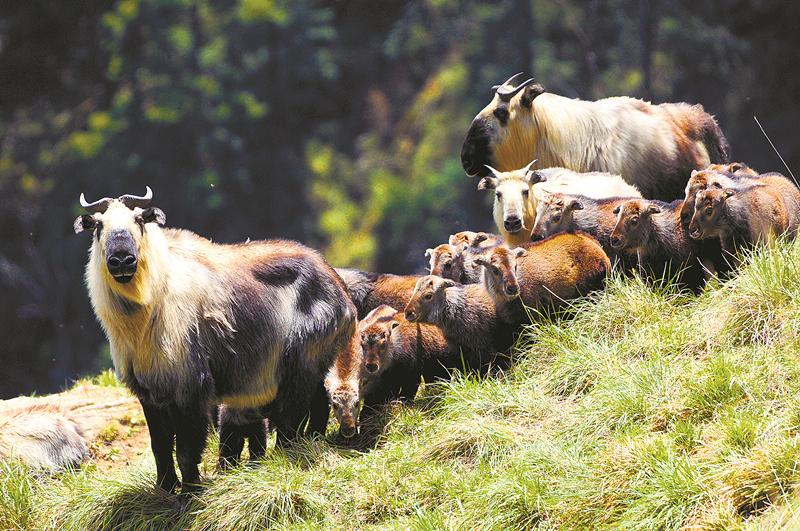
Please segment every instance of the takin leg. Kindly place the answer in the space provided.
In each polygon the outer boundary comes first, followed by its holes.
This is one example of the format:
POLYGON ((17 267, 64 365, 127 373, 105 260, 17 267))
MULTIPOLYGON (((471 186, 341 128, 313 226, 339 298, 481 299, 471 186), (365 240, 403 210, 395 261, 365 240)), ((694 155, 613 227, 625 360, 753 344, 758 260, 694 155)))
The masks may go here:
POLYGON ((180 485, 175 469, 173 458, 173 449, 175 441, 175 430, 168 410, 147 403, 141 402, 150 435, 151 445, 157 469, 157 485, 168 492, 174 493, 180 485))
POLYGON ((306 432, 306 436, 324 436, 327 428, 330 412, 330 407, 326 391, 323 383, 321 382, 318 387, 312 400, 309 415, 309 420, 306 432))
POLYGON ((419 388, 421 375, 418 371, 410 370, 407 374, 403 375, 400 388, 399 397, 403 402, 407 404, 412 402, 416 396, 419 388))
POLYGON ((200 477, 198 468, 207 439, 209 422, 208 411, 206 407, 188 409, 173 407, 172 415, 174 422, 176 434, 176 455, 181 474, 183 485, 182 494, 194 492, 200 489, 200 477))
POLYGON ((250 457, 253 461, 263 457, 266 450, 266 444, 267 432, 261 412, 256 409, 237 409, 222 405, 220 409, 220 434, 219 457, 219 467, 224 470, 231 468, 239 462, 243 448, 245 439, 248 439, 250 457))

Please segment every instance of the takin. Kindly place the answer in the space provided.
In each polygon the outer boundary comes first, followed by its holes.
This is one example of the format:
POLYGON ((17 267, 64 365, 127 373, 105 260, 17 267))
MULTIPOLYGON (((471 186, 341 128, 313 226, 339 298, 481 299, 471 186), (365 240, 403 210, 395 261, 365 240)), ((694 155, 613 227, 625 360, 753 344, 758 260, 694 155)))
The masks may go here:
POLYGON ((434 248, 426 249, 425 256, 429 258, 429 266, 431 275, 439 276, 443 278, 448 278, 460 282, 465 275, 464 268, 464 257, 461 250, 463 244, 460 246, 449 244, 439 244, 434 248))
POLYGON ((337 268, 336 271, 345 283, 351 298, 358 311, 359 319, 363 318, 366 314, 382 304, 397 308, 404 307, 410 298, 417 281, 421 277, 417 275, 401 275, 372 273, 351 269, 337 268))
POLYGON ((610 237, 612 246, 616 252, 629 257, 630 261, 637 263, 639 271, 646 277, 658 279, 674 279, 681 285, 695 291, 701 290, 705 279, 712 270, 712 266, 703 260, 703 246, 690 237, 687 228, 681 221, 681 208, 684 200, 678 200, 668 203, 638 199, 630 199, 617 206, 614 211, 617 215, 617 220, 610 237))
POLYGON ((538 241, 563 232, 570 233, 583 232, 588 234, 598 241, 613 263, 622 265, 623 269, 627 269, 631 265, 624 254, 617 253, 611 244, 610 235, 616 223, 616 214, 614 210, 623 202, 636 197, 616 197, 601 199, 593 199, 583 196, 554 193, 545 195, 537 205, 536 218, 531 237, 532 241, 538 241))
POLYGON ((497 308, 491 296, 481 284, 461 285, 450 279, 430 275, 421 277, 418 281, 412 296, 404 310, 405 318, 412 323, 429 323, 437 326, 443 331, 446 338, 460 351, 463 358, 454 368, 462 368, 475 371, 484 371, 496 360, 498 352, 503 353, 510 348, 513 341, 513 332, 498 313, 497 308))
POLYGON ((665 103, 658 105, 627 97, 614 97, 593 101, 572 99, 549 93, 531 78, 513 87, 517 74, 501 85, 495 86, 493 99, 474 119, 467 133, 461 152, 462 165, 469 176, 484 176, 490 173, 485 165, 490 165, 502 171, 511 171, 536 158, 546 167, 562 166, 578 172, 601 171, 619 175, 638 188, 646 198, 670 200, 679 197, 687 175, 694 169, 702 169, 713 163, 728 163, 730 146, 713 116, 704 111, 702 106, 683 103, 665 103))
POLYGON ((712 164, 703 170, 692 170, 684 191, 684 201, 681 206, 681 220, 687 228, 693 214, 695 201, 697 193, 710 187, 723 188, 736 188, 750 184, 760 176, 757 172, 743 163, 736 162, 728 164, 712 164))
POLYGON ((477 260, 483 267, 483 285, 494 301, 503 320, 515 327, 528 320, 527 308, 540 312, 545 312, 558 308, 579 297, 602 288, 611 266, 609 258, 595 239, 583 233, 570 234, 559 234, 537 242, 529 242, 523 246, 512 249, 502 246, 491 249, 477 260))
POLYGON ((535 222, 537 205, 544 195, 557 192, 578 194, 597 199, 617 196, 632 197, 642 197, 637 189, 624 181, 617 175, 596 172, 581 174, 562 168, 549 168, 541 170, 530 170, 531 163, 524 168, 508 172, 499 172, 489 167, 491 175, 482 178, 478 185, 478 190, 494 190, 493 217, 503 239, 510 246, 518 246, 530 241, 533 227, 535 222))
POLYGON ((760 176, 756 184, 738 188, 722 188, 712 187, 700 191, 696 194, 694 213, 688 227, 690 236, 694 239, 699 240, 715 238, 719 240, 722 250, 726 257, 732 260, 734 267, 738 265, 738 251, 761 242, 768 242, 778 236, 785 234, 794 239, 800 224, 800 191, 787 179, 779 174, 765 174, 760 176))
POLYGON ((109 340, 116 375, 140 400, 149 429, 157 471, 157 485, 170 492, 180 487, 173 460, 174 446, 185 492, 197 491, 200 478, 198 466, 206 443, 211 406, 222 403, 231 414, 221 426, 220 465, 236 460, 235 450, 240 448, 237 431, 229 429, 228 422, 256 423, 252 416, 235 414, 236 410, 259 410, 258 422, 263 430, 265 417, 277 432, 277 445, 284 446, 300 434, 313 405, 325 400, 323 381, 338 352, 351 346, 357 336, 356 310, 341 279, 320 254, 300 244, 284 240, 257 241, 233 245, 215 244, 189 231, 165 228, 165 213, 150 205, 153 192, 148 188, 145 196, 126 195, 87 203, 81 194, 81 205, 88 213, 78 217, 73 225, 76 232, 90 230, 94 233, 85 277, 93 309, 109 340))
POLYGON ((428 383, 449 377, 446 367, 454 360, 458 359, 458 350, 453 343, 447 340, 439 327, 431 324, 409 322, 403 315, 393 308, 383 305, 370 312, 359 324, 363 362, 361 389, 365 407, 380 405, 395 399, 410 402, 415 398, 421 379, 428 383))
POLYGON ((38 404, 21 407, 8 408, 0 412, 0 456, 4 459, 17 458, 32 469, 50 472, 56 472, 70 468, 76 468, 88 458, 89 450, 80 426, 61 408, 52 404, 38 404))
POLYGON ((482 267, 475 263, 475 258, 487 250, 503 244, 502 237, 492 234, 483 232, 463 231, 450 236, 449 243, 440 245, 435 248, 426 250, 426 255, 430 261, 430 274, 451 279, 462 284, 480 283, 482 267))

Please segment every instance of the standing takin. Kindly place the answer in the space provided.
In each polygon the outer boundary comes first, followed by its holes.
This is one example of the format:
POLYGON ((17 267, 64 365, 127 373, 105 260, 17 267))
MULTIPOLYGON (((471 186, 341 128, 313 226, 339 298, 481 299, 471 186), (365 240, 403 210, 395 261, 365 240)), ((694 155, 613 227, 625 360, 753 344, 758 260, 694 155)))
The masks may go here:
POLYGON ((626 181, 636 186, 645 197, 666 200, 679 197, 689 171, 704 168, 711 163, 728 163, 729 146, 715 119, 700 106, 683 103, 666 103, 658 105, 627 97, 615 97, 592 101, 567 98, 546 92, 542 86, 529 79, 513 87, 517 74, 495 88, 494 98, 472 121, 461 151, 462 164, 468 176, 488 175, 487 164, 506 172, 521 167, 536 157, 543 167, 562 166, 579 172, 600 171, 621 175, 626 181))
MULTIPOLYGON (((323 396, 323 379, 338 352, 349 347, 357 335, 356 311, 340 278, 318 253, 295 242, 276 240, 229 245, 215 244, 186 230, 164 229, 165 214, 151 205, 152 191, 148 188, 145 197, 128 195, 87 203, 81 195, 81 204, 88 213, 75 219, 74 231, 94 231, 85 277, 94 310, 108 337, 117 377, 140 399, 148 425, 157 469, 157 485, 174 492, 179 486, 172 455, 174 445, 185 493, 199 488, 198 465, 206 443, 210 405, 221 403, 229 410, 258 409, 276 430, 278 444, 283 446, 300 434, 315 396, 323 396)), ((239 441, 221 440, 220 461, 232 458, 239 441)))

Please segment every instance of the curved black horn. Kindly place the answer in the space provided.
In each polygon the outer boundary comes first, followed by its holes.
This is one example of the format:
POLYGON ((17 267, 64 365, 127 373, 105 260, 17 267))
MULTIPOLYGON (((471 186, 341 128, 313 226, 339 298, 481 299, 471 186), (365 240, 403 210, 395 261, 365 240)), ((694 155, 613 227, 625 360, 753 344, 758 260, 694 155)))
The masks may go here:
POLYGON ((523 74, 523 72, 518 72, 520 73, 515 74, 502 83, 497 85, 493 85, 492 87, 492 91, 495 92, 501 87, 505 85, 510 85, 514 80, 515 79, 523 74))
POLYGON ((520 84, 516 87, 512 88, 505 85, 498 88, 496 92, 502 101, 508 101, 515 95, 520 91, 526 87, 534 82, 534 78, 530 78, 520 84))
POLYGON ((132 209, 136 207, 145 208, 149 206, 153 196, 152 189, 148 186, 146 188, 146 192, 144 196, 137 196, 129 194, 124 195, 119 197, 119 201, 123 203, 127 207, 132 209))
POLYGON ((98 200, 91 203, 87 202, 83 193, 81 193, 80 198, 80 205, 88 212, 93 214, 96 213, 103 213, 108 207, 113 198, 106 197, 98 200))

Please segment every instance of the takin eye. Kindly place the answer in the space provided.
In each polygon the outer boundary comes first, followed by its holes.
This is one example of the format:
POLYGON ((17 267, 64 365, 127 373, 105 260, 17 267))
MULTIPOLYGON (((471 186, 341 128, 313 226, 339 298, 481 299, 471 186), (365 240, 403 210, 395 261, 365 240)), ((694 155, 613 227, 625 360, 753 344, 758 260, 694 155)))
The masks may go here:
POLYGON ((526 200, 529 196, 529 190, 523 190, 522 193, 523 198, 526 198, 526 200))
POLYGON ((496 266, 493 265, 492 268, 493 273, 496 275, 500 275, 500 269, 496 266))
POLYGON ((508 120, 510 115, 508 110, 504 107, 500 107, 495 109, 493 113, 496 118, 504 125, 508 120))
POLYGON ((637 217, 632 217, 630 220, 631 225, 635 225, 639 222, 639 218, 637 217))
POLYGON ((498 192, 495 192, 495 195, 497 199, 501 199, 502 197, 502 193, 500 191, 496 191, 498 192))
POLYGON ((423 298, 426 300, 428 300, 432 299, 433 295, 432 293, 426 293, 423 298))
POLYGON ((561 214, 559 214, 554 216, 553 217, 553 222, 558 223, 560 222, 562 218, 561 214))
POLYGON ((705 210, 705 212, 707 216, 711 216, 713 212, 713 209, 711 207, 707 207, 705 210))

